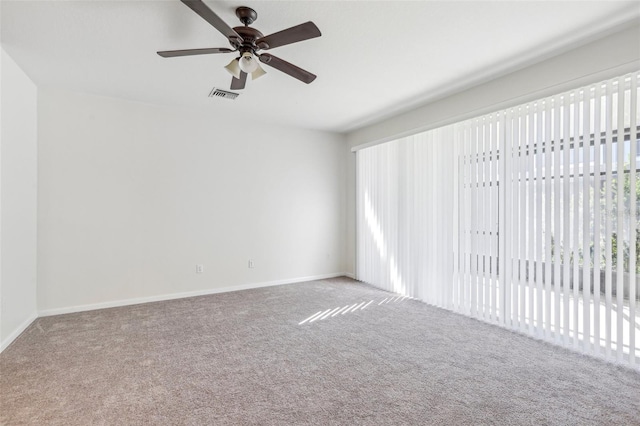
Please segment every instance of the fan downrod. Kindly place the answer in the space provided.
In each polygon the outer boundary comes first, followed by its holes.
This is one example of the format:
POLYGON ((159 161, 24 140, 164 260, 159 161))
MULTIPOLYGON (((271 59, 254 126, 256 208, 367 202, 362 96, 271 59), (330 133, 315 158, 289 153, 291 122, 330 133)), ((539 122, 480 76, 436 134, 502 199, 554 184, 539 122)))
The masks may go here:
POLYGON ((236 9, 236 15, 245 26, 251 25, 257 18, 257 12, 251 8, 242 6, 236 9))

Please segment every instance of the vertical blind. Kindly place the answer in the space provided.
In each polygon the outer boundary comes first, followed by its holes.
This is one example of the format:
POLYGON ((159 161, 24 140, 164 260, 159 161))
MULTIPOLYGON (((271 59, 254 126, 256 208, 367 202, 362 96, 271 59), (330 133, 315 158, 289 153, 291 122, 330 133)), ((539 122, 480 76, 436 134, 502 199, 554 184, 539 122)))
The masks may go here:
POLYGON ((357 278, 373 285, 584 352, 640 368, 640 235, 639 120, 638 72, 445 127, 357 151, 357 278))

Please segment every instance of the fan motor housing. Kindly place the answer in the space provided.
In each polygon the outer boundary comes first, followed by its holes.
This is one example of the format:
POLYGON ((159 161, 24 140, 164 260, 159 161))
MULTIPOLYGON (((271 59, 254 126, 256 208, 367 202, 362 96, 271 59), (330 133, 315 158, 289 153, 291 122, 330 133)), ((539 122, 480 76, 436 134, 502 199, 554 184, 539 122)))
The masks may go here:
POLYGON ((263 37, 263 34, 255 28, 244 26, 242 27, 234 27, 233 30, 237 32, 242 38, 243 42, 241 46, 250 48, 253 50, 257 50, 258 48, 255 43, 256 40, 263 37))

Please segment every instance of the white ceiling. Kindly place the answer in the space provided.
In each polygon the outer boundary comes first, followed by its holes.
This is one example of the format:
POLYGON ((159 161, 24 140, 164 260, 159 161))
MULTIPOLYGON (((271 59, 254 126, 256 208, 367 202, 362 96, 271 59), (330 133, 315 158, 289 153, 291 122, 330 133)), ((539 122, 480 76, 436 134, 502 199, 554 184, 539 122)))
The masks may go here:
POLYGON ((310 1, 206 0, 207 5, 232 27, 240 25, 234 13, 236 6, 250 6, 258 12, 258 20, 252 25, 266 35, 311 20, 321 29, 322 37, 274 49, 270 53, 319 75, 309 86, 265 65, 268 75, 254 82, 249 80, 241 96, 235 101, 207 98, 212 87, 229 88, 231 78, 223 68, 235 55, 231 54, 170 58, 160 58, 155 51, 208 47, 228 47, 225 37, 178 0, 154 1, 1 1, 1 45, 38 85, 116 97, 157 104, 207 108, 213 117, 223 119, 232 115, 285 125, 343 132, 505 72, 531 63, 544 56, 580 42, 640 15, 640 3, 636 1, 469 1, 310 1))

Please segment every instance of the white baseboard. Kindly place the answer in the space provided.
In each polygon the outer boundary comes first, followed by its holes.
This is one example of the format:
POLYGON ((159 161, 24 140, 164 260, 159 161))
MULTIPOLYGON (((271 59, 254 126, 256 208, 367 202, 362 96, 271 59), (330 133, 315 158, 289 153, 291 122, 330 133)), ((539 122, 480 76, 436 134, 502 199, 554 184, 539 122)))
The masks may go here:
POLYGON ((343 274, 343 275, 347 277, 355 280, 356 278, 355 279, 355 275, 354 273, 347 272, 343 274))
POLYGON ((291 284, 323 279, 334 278, 342 276, 348 276, 348 274, 342 273, 335 273, 286 279, 264 282, 245 284, 240 285, 185 292, 167 294, 145 297, 103 302, 92 304, 80 305, 68 307, 43 310, 37 313, 41 317, 109 308, 176 299, 213 294, 244 290, 278 285, 291 284))
POLYGON ((37 312, 34 312, 19 326, 5 339, 0 343, 0 353, 6 349, 12 342, 30 326, 32 322, 38 318, 37 312))

